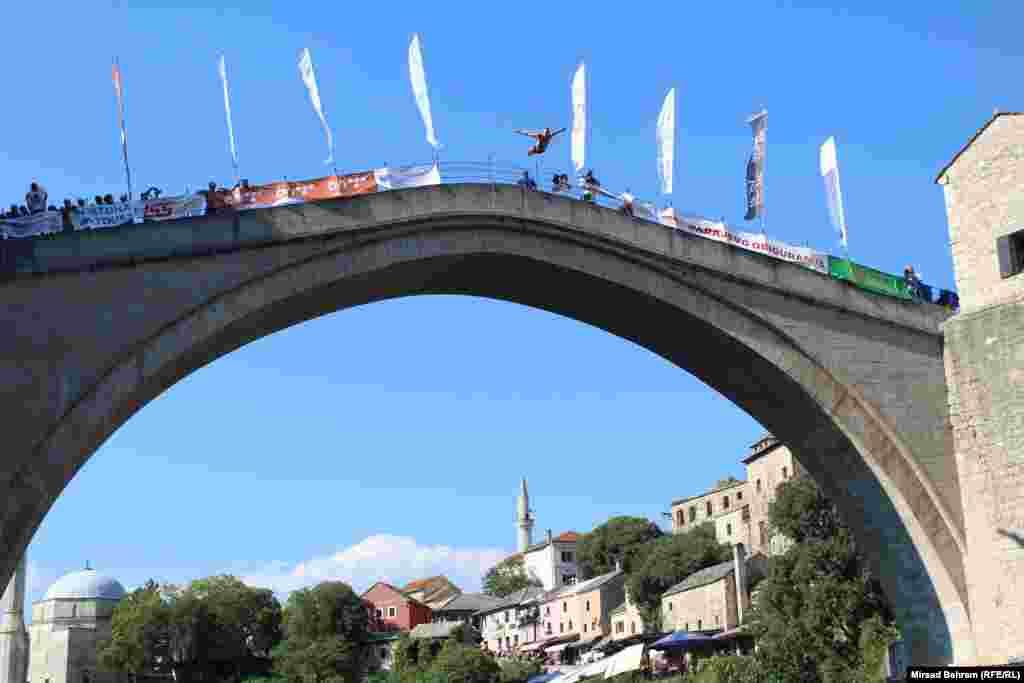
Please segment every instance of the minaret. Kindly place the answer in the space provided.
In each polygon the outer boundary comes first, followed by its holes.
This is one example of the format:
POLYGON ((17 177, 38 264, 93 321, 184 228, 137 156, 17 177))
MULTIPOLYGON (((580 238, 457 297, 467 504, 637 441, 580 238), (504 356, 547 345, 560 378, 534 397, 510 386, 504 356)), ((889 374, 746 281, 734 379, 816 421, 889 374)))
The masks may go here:
POLYGON ((517 519, 518 541, 518 552, 524 552, 532 543, 532 529, 534 525, 534 518, 532 512, 529 507, 529 500, 526 479, 524 478, 521 483, 521 490, 517 500, 517 519))
POLYGON ((24 623, 25 583, 25 559, 23 555, 0 601, 0 683, 25 683, 27 673, 29 637, 24 623))

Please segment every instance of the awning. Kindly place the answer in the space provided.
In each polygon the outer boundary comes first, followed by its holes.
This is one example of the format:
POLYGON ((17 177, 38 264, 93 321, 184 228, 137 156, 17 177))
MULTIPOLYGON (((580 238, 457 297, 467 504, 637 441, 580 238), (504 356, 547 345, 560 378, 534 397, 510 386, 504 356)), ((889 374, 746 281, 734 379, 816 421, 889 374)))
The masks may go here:
POLYGON ((545 683, 559 677, 561 673, 556 671, 542 674, 535 676, 527 680, 527 683, 545 683))
POLYGON ((729 640, 744 636, 750 636, 741 626, 733 629, 727 630, 713 636, 713 640, 729 640))
POLYGON ((604 673, 605 678, 610 678, 619 674, 640 669, 642 661, 645 645, 642 643, 628 647, 610 658, 600 661, 608 663, 604 673))
POLYGON ((604 635, 598 634, 589 638, 570 643, 571 647, 575 648, 587 646, 594 644, 603 639, 604 635))
POLYGON ((581 680, 603 674, 607 668, 610 661, 606 659, 595 662, 583 667, 580 669, 559 679, 559 683, 576 683, 581 680))
POLYGON ((652 645, 651 649, 655 650, 676 649, 685 649, 697 645, 714 642, 714 638, 700 633, 693 633, 681 630, 673 633, 659 640, 652 645))

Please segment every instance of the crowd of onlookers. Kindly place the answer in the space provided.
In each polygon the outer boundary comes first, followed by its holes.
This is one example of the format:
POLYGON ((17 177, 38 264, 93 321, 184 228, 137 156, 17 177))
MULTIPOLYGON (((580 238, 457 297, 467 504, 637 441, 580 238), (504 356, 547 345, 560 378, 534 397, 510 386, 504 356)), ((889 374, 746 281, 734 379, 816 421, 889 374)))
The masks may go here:
MULTIPOLYGON (((116 204, 113 194, 96 195, 91 202, 81 198, 75 199, 63 199, 63 205, 59 208, 52 204, 48 204, 48 194, 45 188, 37 182, 32 182, 29 191, 25 194, 25 204, 11 204, 8 210, 0 210, 0 218, 9 219, 27 217, 47 212, 55 212, 60 211, 69 215, 74 208, 84 208, 88 206, 109 205, 116 204)), ((121 194, 119 201, 124 202, 128 201, 128 194, 121 194)), ((159 197, 159 189, 155 195, 159 197)), ((152 187, 149 192, 157 189, 152 187)))
MULTIPOLYGON (((11 204, 7 210, 0 209, 0 219, 15 219, 29 217, 47 212, 61 212, 65 228, 71 225, 71 214, 76 209, 81 209, 92 206, 115 205, 114 194, 96 195, 91 201, 82 198, 72 199, 64 199, 62 206, 58 207, 48 203, 48 194, 45 188, 38 182, 32 182, 26 195, 24 204, 11 204)), ((146 200, 159 198, 162 193, 160 189, 152 187, 141 194, 140 199, 146 200)), ((121 194, 117 201, 121 203, 129 201, 129 194, 121 194)))

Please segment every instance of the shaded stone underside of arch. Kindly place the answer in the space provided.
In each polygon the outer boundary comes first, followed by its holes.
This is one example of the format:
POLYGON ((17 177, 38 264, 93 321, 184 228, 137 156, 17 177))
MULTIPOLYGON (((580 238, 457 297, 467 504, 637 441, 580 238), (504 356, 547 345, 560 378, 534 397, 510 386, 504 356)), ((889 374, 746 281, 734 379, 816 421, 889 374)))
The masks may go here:
MULTIPOLYGON (((941 337, 807 302, 775 288, 754 286, 731 274, 670 261, 615 240, 567 232, 559 225, 484 215, 443 216, 310 242, 291 242, 219 255, 185 257, 158 263, 16 280, 0 287, 0 301, 18 322, 9 356, 26 361, 19 369, 0 365, 23 405, 4 405, 8 415, 22 413, 30 423, 13 443, 11 467, 0 486, 17 493, 19 505, 2 507, 2 545, 10 552, 22 551, 55 498, 86 459, 128 417, 184 375, 247 342, 312 317, 361 303, 414 294, 459 293, 509 300, 567 315, 638 343, 696 375, 774 432, 839 505, 905 620, 914 662, 953 660, 953 644, 966 627, 958 532, 950 511, 901 432, 924 426, 912 403, 944 401, 930 381, 936 371, 942 383, 941 337), (46 428, 28 417, 50 413, 46 428), (882 386, 891 399, 872 402, 882 386)), ((651 465, 661 467, 674 454, 654 454, 651 465)))

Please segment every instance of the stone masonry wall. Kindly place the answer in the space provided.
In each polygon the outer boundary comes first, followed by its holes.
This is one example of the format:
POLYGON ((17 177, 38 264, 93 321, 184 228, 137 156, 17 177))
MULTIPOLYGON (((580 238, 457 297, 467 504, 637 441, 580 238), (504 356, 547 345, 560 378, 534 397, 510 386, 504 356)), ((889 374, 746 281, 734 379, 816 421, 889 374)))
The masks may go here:
POLYGON ((996 248, 996 238, 1024 228, 1024 115, 1007 114, 998 117, 951 166, 942 180, 949 224, 951 247, 962 310, 966 312, 1001 301, 1024 298, 1024 276, 1001 279, 996 248))
POLYGON ((943 178, 953 256, 962 310, 943 325, 945 364, 953 439, 964 512, 967 549, 965 565, 970 614, 980 664, 999 663, 1024 655, 1024 273, 1002 279, 996 249, 996 238, 1024 228, 1024 115, 999 115, 956 161, 943 178))
POLYGON ((945 349, 952 425, 965 514, 967 546, 966 571, 971 619, 983 663, 1001 663, 1024 654, 1024 304, 1012 303, 971 314, 960 314, 945 325, 947 343, 945 349))

